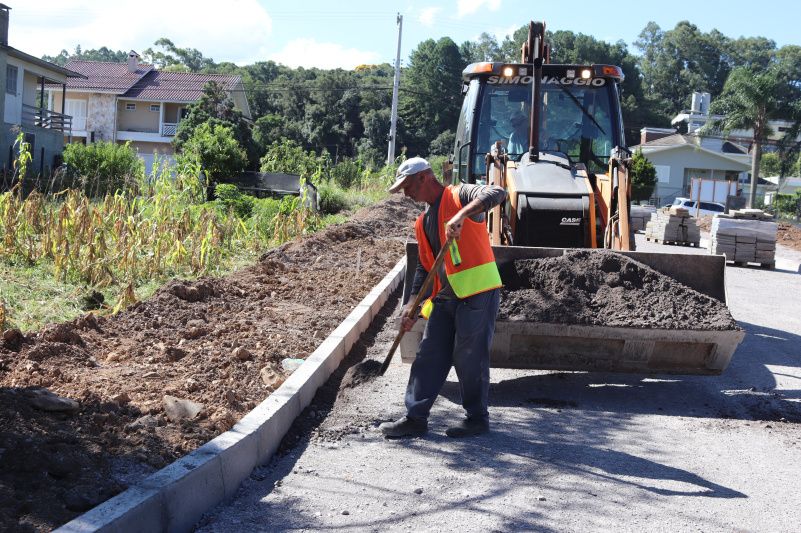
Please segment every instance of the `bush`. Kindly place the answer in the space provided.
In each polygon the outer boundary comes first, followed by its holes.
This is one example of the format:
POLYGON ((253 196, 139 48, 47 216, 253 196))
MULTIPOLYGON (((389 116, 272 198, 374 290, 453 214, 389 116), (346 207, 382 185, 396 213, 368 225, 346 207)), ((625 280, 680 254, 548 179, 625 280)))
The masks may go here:
POLYGON ((360 185, 364 168, 360 160, 344 159, 331 168, 330 177, 336 184, 345 189, 360 185))
POLYGON ((260 172, 286 173, 298 175, 316 185, 319 181, 322 169, 326 168, 328 163, 325 157, 318 156, 312 151, 306 152, 299 144, 287 139, 283 139, 279 142, 275 142, 269 146, 266 153, 260 160, 260 172))
POLYGON ((447 130, 437 136, 431 143, 429 149, 429 154, 434 155, 449 156, 454 152, 455 138, 455 131, 447 130))
POLYGON ((248 222, 248 226, 255 230, 263 239, 270 240, 273 236, 275 232, 275 219, 279 211, 281 204, 281 200, 273 198, 253 198, 252 215, 248 222))
POLYGON ((234 213, 241 219, 246 219, 250 217, 253 211, 255 198, 251 196, 242 193, 235 185, 229 184, 217 184, 215 190, 216 204, 226 211, 233 209, 234 213))
POLYGON ((326 215, 336 214, 344 210, 348 209, 349 205, 345 193, 339 188, 332 184, 325 183, 318 186, 319 204, 319 209, 321 214, 326 215))
POLYGON ((196 128, 188 139, 183 143, 181 152, 177 156, 179 165, 194 163, 200 164, 211 182, 222 177, 230 176, 244 169, 247 163, 247 155, 235 138, 232 129, 218 124, 212 127, 209 123, 203 123, 196 128))
POLYGON ((632 191, 631 195, 633 200, 645 200, 649 199, 654 190, 657 180, 655 167, 644 155, 639 148, 633 155, 630 176, 632 191))
POLYGON ((65 172, 61 187, 80 189, 88 196, 96 197, 114 193, 120 190, 136 190, 144 176, 144 163, 129 143, 122 145, 111 142, 99 141, 88 145, 80 144, 66 144, 63 153, 65 172))
POLYGON ((775 209, 780 215, 787 216, 798 216, 801 209, 801 191, 797 191, 793 194, 777 194, 774 203, 775 209))

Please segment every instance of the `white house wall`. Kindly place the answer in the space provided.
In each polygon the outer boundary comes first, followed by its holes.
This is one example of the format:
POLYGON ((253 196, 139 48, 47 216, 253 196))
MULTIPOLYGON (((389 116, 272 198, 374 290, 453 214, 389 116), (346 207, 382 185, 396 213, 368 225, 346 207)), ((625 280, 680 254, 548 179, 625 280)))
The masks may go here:
POLYGON ((644 148, 643 153, 650 162, 659 168, 660 174, 664 175, 666 166, 669 170, 669 181, 658 181, 653 195, 659 197, 661 204, 669 203, 677 196, 685 195, 687 185, 684 181, 685 169, 714 169, 715 173, 727 171, 746 172, 748 168, 746 164, 728 160, 700 150, 692 146, 682 146, 674 148, 651 151, 644 148))

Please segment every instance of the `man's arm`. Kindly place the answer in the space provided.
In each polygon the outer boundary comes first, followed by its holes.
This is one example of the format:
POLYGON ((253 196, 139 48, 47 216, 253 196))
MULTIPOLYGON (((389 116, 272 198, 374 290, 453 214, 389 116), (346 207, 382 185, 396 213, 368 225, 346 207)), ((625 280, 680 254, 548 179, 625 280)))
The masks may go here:
POLYGON ((488 185, 482 186, 463 184, 459 190, 460 198, 464 205, 465 200, 469 200, 467 204, 453 217, 446 224, 446 237, 450 237, 459 238, 463 222, 466 218, 471 217, 476 221, 483 221, 483 214, 485 212, 500 204, 506 199, 507 193, 502 187, 494 185, 488 185), (476 220, 478 214, 482 215, 479 220, 476 220))

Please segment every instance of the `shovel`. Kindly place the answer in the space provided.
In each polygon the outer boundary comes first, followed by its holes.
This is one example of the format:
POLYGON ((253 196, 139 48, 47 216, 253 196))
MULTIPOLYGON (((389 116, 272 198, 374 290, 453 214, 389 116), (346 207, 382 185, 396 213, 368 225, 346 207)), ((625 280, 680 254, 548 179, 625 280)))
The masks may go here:
MULTIPOLYGON (((427 295, 433 284, 434 279, 444 259, 446 252, 453 242, 453 237, 447 239, 445 243, 441 248, 416 297, 406 316, 413 319, 425 295, 427 295)), ((402 328, 398 333, 379 371, 379 375, 384 375, 401 340, 405 332, 402 328)))

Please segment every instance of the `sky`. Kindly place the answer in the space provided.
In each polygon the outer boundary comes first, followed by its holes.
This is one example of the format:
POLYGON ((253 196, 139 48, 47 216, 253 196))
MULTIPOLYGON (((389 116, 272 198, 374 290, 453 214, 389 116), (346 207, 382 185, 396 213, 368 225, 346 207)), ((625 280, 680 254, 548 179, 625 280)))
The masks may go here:
POLYGON ((364 0, 342 1, 337 8, 331 0, 276 1, 270 0, 228 0, 223 2, 202 0, 140 0, 136 2, 118 2, 106 0, 31 0, 17 4, 4 0, 10 7, 9 45, 33 55, 56 55, 63 49, 73 51, 78 44, 85 50, 105 46, 115 50, 142 52, 160 37, 167 37, 180 47, 194 48, 218 62, 229 61, 241 65, 270 60, 290 66, 351 69, 359 64, 394 63, 398 36, 397 13, 403 16, 401 56, 403 65, 420 41, 448 36, 458 44, 478 37, 483 31, 495 35, 501 42, 503 37, 532 20, 544 20, 549 30, 566 30, 587 34, 608 42, 624 41, 635 54, 634 40, 650 20, 656 22, 663 30, 672 29, 680 20, 688 20, 705 32, 715 29, 730 37, 763 36, 774 40, 778 46, 801 43, 797 20, 801 19, 801 3, 797 0, 722 0, 614 1, 605 4, 597 1, 485 0, 422 0, 390 1, 364 0))

